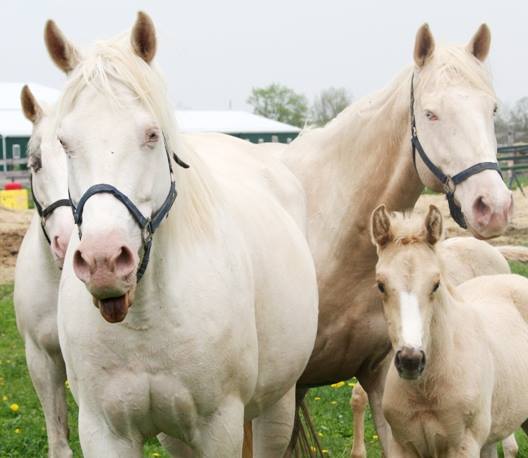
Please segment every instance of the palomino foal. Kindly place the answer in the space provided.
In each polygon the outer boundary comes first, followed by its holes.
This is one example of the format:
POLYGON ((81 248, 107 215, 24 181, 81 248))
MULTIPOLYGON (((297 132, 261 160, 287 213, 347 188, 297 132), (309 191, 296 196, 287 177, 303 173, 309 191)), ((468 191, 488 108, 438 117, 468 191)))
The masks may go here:
POLYGON ((60 458, 73 456, 68 444, 67 410, 65 392, 66 371, 59 343, 57 327, 57 297, 60 275, 69 239, 74 226, 72 214, 68 202, 66 159, 56 136, 51 111, 40 106, 26 85, 20 94, 24 115, 33 123, 33 131, 29 145, 29 166, 31 170, 33 196, 37 209, 22 243, 17 259, 15 276, 14 304, 18 329, 24 341, 27 363, 30 375, 44 411, 48 440, 48 456, 60 458))
POLYGON ((436 246, 442 235, 442 216, 436 207, 431 206, 425 218, 388 213, 383 205, 373 212, 371 224, 372 239, 377 248, 379 258, 376 268, 376 283, 381 297, 395 360, 387 375, 382 408, 392 430, 389 457, 420 457, 429 456, 454 458, 496 456, 495 442, 505 438, 522 425, 528 417, 528 323, 528 280, 518 275, 501 275, 477 277, 455 288, 447 278, 441 257, 436 253, 436 246))
POLYGON ((253 420, 255 457, 282 457, 291 436, 295 406, 295 385, 311 354, 316 333, 318 296, 314 265, 303 231, 305 196, 299 183, 283 164, 270 157, 259 158, 214 147, 204 151, 191 149, 176 133, 164 83, 153 61, 157 50, 154 24, 146 14, 140 12, 131 33, 98 44, 81 59, 52 22, 47 24, 47 44, 52 57, 70 76, 57 112, 59 137, 68 158, 69 185, 78 231, 71 239, 62 275, 58 311, 59 334, 73 395, 79 406, 79 431, 84 457, 142 457, 145 438, 160 434, 173 455, 228 458, 242 456, 243 420, 253 420), (288 209, 280 199, 283 194, 289 195, 288 209))

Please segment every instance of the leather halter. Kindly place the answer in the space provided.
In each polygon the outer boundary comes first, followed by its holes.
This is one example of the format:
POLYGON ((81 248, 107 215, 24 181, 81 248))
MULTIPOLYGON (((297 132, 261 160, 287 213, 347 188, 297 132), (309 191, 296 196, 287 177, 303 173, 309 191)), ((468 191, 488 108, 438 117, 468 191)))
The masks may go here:
POLYGON ((45 227, 46 221, 51 214, 58 208, 62 206, 70 207, 70 199, 60 199, 54 202, 48 206, 43 208, 36 197, 34 191, 32 179, 32 174, 30 174, 30 186, 32 198, 36 209, 38 214, 40 218, 40 222, 43 233, 49 245, 51 245, 51 242, 45 227))
POLYGON ((456 203, 454 195, 457 185, 461 183, 470 177, 485 170, 495 170, 503 177, 497 162, 484 162, 478 163, 452 176, 444 174, 441 169, 432 162, 425 152, 418 138, 414 110, 414 73, 411 79, 410 107, 411 121, 411 140, 413 160, 414 166, 416 170, 416 152, 417 150, 423 162, 431 172, 442 184, 443 191, 446 196, 448 202, 451 215, 460 227, 466 229, 467 225, 461 207, 456 203))
MULTIPOLYGON (((154 233, 168 214, 176 198, 177 194, 174 175, 165 137, 163 137, 170 175, 170 187, 168 195, 160 208, 149 217, 144 216, 134 203, 124 194, 112 185, 108 184, 97 184, 90 187, 86 191, 81 197, 76 206, 70 198, 74 220, 78 228, 79 235, 79 239, 83 238, 81 229, 83 210, 85 205, 89 198, 97 194, 104 193, 111 194, 124 205, 139 227, 141 231, 143 246, 143 257, 137 272, 137 282, 141 279, 146 270, 149 260, 152 243, 152 238, 154 233)), ((184 162, 174 153, 172 153, 173 158, 177 164, 183 168, 189 168, 189 165, 184 162)))

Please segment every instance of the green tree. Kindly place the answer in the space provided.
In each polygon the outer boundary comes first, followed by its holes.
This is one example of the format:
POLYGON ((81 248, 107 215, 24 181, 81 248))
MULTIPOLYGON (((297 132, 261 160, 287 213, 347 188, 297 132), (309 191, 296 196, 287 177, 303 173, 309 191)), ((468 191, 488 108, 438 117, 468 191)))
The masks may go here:
POLYGON ((332 119, 334 118, 351 103, 352 98, 345 88, 339 88, 331 87, 322 91, 319 96, 315 98, 312 110, 312 119, 313 123, 319 126, 323 126, 332 119))
POLYGON ((252 92, 247 101, 253 108, 254 113, 272 119, 299 127, 303 127, 306 121, 308 114, 308 99, 303 95, 298 93, 284 85, 274 83, 266 87, 260 88, 253 88, 252 92))

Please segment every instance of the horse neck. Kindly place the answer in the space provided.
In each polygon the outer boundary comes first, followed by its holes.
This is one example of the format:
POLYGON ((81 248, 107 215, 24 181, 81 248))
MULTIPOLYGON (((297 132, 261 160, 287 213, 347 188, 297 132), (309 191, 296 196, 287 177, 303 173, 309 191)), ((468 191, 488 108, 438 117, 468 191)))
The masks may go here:
POLYGON ((319 271, 331 261, 341 257, 356 260, 363 255, 369 271, 376 258, 375 251, 371 243, 368 228, 371 213, 378 204, 384 203, 392 210, 401 210, 413 207, 423 189, 412 162, 410 143, 410 111, 409 107, 411 70, 406 70, 386 89, 371 97, 364 98, 352 105, 325 127, 304 133, 284 151, 284 160, 301 181, 307 194, 308 214, 308 235, 319 271))

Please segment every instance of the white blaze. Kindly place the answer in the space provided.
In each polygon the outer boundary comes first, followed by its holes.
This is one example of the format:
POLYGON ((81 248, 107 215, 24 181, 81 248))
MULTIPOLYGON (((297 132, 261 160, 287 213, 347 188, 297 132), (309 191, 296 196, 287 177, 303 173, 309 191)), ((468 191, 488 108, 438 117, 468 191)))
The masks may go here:
POLYGON ((422 347, 422 323, 419 306, 416 295, 411 293, 404 292, 400 292, 401 327, 403 344, 413 347, 418 348, 422 347))

